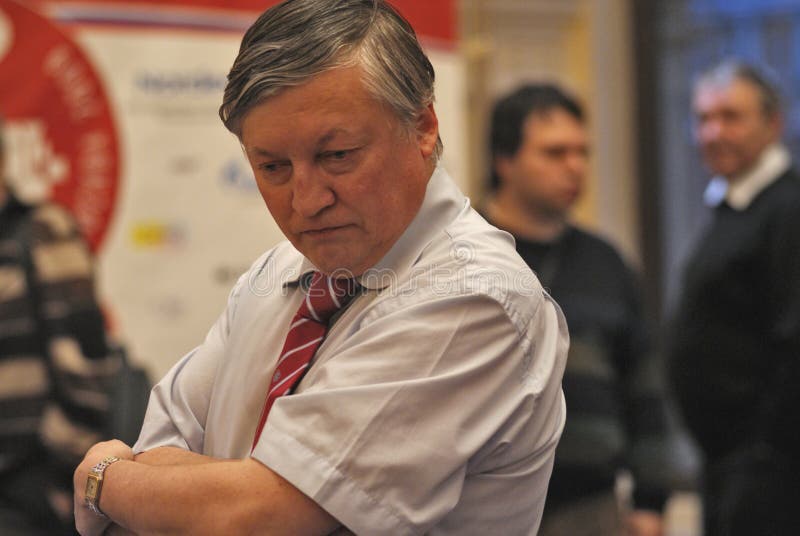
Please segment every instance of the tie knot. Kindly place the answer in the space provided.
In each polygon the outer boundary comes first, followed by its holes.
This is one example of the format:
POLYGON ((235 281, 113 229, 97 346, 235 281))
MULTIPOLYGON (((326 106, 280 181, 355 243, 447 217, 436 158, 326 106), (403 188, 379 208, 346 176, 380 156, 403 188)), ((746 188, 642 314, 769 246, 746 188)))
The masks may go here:
POLYGON ((358 288, 358 284, 353 278, 343 279, 332 278, 319 272, 314 272, 307 290, 305 299, 298 312, 301 316, 326 324, 334 314, 352 300, 358 288))

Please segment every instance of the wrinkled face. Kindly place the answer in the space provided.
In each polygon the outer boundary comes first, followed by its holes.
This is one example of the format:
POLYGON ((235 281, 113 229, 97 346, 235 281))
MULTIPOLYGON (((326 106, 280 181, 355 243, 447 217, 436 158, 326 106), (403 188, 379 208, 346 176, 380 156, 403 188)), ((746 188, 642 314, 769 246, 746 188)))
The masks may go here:
POLYGON ((778 139, 780 132, 780 122, 777 117, 767 117, 764 112, 758 89, 748 81, 734 80, 730 84, 721 86, 709 83, 699 86, 695 92, 693 106, 696 120, 695 137, 705 162, 710 171, 728 178, 734 178, 751 169, 766 146, 778 139))
POLYGON ((583 124, 567 112, 558 107, 543 113, 531 114, 524 123, 522 144, 514 157, 500 157, 497 162, 498 170, 504 186, 510 188, 530 209, 547 216, 563 217, 580 195, 587 171, 589 149, 586 131, 583 124))
POLYGON ((400 123, 393 112, 370 95, 365 88, 359 67, 347 67, 326 72, 297 87, 287 88, 250 110, 242 121, 241 141, 254 172, 259 190, 272 216, 291 243, 324 273, 344 269, 357 276, 376 264, 400 237, 420 208, 433 167, 430 158, 435 148, 438 131, 436 117, 431 106, 421 113, 415 130, 400 123))

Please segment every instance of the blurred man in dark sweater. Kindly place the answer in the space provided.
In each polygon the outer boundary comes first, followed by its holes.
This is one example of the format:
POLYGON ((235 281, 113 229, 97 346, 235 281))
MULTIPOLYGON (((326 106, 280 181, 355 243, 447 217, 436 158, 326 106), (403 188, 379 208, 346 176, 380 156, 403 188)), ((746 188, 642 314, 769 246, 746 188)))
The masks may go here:
POLYGON ((800 424, 800 235, 800 183, 786 148, 780 143, 782 117, 777 89, 756 67, 728 61, 700 76, 694 89, 695 136, 706 165, 715 176, 705 193, 705 200, 714 212, 709 226, 704 229, 685 268, 682 293, 674 316, 670 355, 672 381, 687 424, 705 454, 705 520, 707 536, 798 534, 799 521, 792 507, 800 495, 798 428, 800 424))
POLYGON ((661 460, 667 424, 657 374, 648 353, 645 323, 636 278, 615 249, 604 240, 569 223, 568 212, 581 193, 588 167, 589 145, 583 112, 579 104, 556 86, 528 84, 497 102, 491 119, 492 193, 484 212, 490 221, 514 235, 518 251, 563 309, 569 325, 571 344, 563 384, 568 410, 567 423, 559 445, 540 535, 601 536, 626 533, 638 536, 654 536, 662 533, 661 511, 668 495, 661 460), (613 489, 620 468, 629 468, 635 477, 634 510, 621 515, 613 489))

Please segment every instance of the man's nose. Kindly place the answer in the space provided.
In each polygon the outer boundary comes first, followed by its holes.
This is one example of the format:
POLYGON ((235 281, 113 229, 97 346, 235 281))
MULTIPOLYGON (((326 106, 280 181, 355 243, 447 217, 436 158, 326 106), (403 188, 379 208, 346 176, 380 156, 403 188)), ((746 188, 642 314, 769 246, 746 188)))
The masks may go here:
POLYGON ((295 167, 293 178, 293 189, 292 206, 293 210, 303 217, 309 218, 315 216, 326 208, 334 204, 335 200, 335 195, 328 182, 326 177, 314 170, 312 166, 305 166, 299 165, 295 167))
POLYGON ((582 151, 572 151, 567 156, 567 165, 569 170, 572 175, 581 179, 586 172, 588 160, 587 155, 582 151))
POLYGON ((706 142, 713 141, 720 137, 723 129, 722 121, 717 120, 707 120, 700 125, 698 132, 698 137, 701 142, 706 142))

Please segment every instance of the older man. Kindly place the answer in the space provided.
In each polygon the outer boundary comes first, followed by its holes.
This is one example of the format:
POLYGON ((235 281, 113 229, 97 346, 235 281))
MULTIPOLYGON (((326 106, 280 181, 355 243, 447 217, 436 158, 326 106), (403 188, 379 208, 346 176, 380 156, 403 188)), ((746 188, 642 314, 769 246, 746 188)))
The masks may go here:
POLYGON ((799 523, 793 508, 800 491, 799 459, 800 383, 800 182, 786 147, 780 143, 782 116, 776 87, 756 67, 729 61, 700 76, 694 90, 697 141, 708 168, 717 175, 706 190, 706 202, 713 207, 713 219, 700 237, 684 273, 682 296, 675 315, 670 351, 672 380, 688 426, 706 458, 705 506, 707 535, 795 534, 799 523))
POLYGON ((259 258, 233 289, 226 309, 201 345, 183 358, 153 390, 144 429, 133 451, 121 442, 102 443, 91 449, 75 474, 76 499, 87 502, 75 512, 83 535, 100 534, 111 521, 136 533, 239 534, 327 534, 339 528, 361 534, 536 534, 556 446, 566 416, 560 386, 567 343, 565 320, 514 250, 511 238, 482 221, 436 160, 441 149, 433 104, 433 70, 409 25, 383 0, 289 0, 265 12, 247 32, 229 78, 220 117, 241 141, 268 209, 288 239, 259 258))

